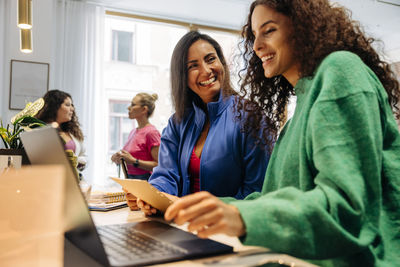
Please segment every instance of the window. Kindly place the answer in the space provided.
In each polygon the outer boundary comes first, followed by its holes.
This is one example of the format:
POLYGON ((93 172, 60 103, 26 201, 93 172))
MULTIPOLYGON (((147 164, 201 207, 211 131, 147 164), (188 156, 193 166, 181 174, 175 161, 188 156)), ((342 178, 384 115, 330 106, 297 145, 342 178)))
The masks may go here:
MULTIPOLYGON (((131 131, 135 127, 135 121, 128 118, 128 112, 127 108, 134 96, 138 93, 142 92, 158 94, 155 111, 150 119, 151 123, 161 132, 168 122, 169 117, 174 113, 170 92, 170 62, 173 50, 181 37, 190 30, 190 26, 177 23, 172 23, 141 19, 137 18, 116 16, 108 14, 105 20, 105 30, 103 82, 106 100, 109 105, 107 112, 107 122, 105 126, 105 134, 104 147, 109 148, 100 152, 104 163, 104 169, 98 171, 106 176, 117 176, 117 167, 110 160, 112 154, 123 148, 131 131)), ((199 31, 208 34, 219 42, 224 52, 225 57, 229 64, 233 64, 233 53, 236 49, 238 35, 231 32, 226 32, 210 29, 199 29, 199 31)), ((231 68, 232 82, 235 86, 235 70, 231 68)))
POLYGON ((109 117, 110 133, 109 152, 110 156, 116 152, 121 149, 126 142, 128 138, 130 132, 134 126, 134 120, 130 120, 127 113, 127 108, 131 101, 120 101, 110 100, 110 113, 109 117))
POLYGON ((167 125, 168 119, 173 112, 170 94, 169 68, 172 52, 179 39, 187 32, 186 28, 179 26, 110 16, 106 16, 105 25, 105 43, 104 50, 105 54, 104 61, 103 80, 105 95, 109 104, 108 111, 108 122, 105 130, 108 136, 107 151, 103 153, 107 163, 103 172, 107 176, 117 176, 117 169, 110 159, 112 154, 121 149, 126 142, 129 134, 135 126, 134 121, 129 119, 127 108, 135 94, 142 92, 158 94, 155 111, 150 121, 160 132, 167 125), (120 46, 121 41, 129 44, 129 40, 134 40, 131 51, 135 50, 135 64, 126 64, 127 61, 120 59, 126 59, 127 51, 125 46, 120 46), (116 55, 116 49, 123 54, 116 55))
POLYGON ((134 63, 133 42, 133 32, 129 32, 116 30, 112 30, 112 60, 120 61, 125 62, 134 63))
MULTIPOLYGON (((130 101, 110 100, 109 101, 109 148, 106 154, 107 160, 105 161, 110 163, 106 165, 106 174, 113 176, 118 176, 118 168, 113 164, 110 161, 111 156, 122 148, 127 141, 130 132, 135 126, 135 121, 129 119, 128 115, 127 108, 130 104, 130 101)), ((104 170, 101 172, 104 173, 104 170)))

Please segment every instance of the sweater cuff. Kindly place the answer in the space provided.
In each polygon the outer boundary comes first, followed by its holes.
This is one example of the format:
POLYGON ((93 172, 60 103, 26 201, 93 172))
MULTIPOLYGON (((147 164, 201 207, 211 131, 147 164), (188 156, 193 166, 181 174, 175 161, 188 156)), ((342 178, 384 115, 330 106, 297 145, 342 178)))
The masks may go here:
POLYGON ((256 225, 250 221, 253 213, 254 213, 254 205, 255 205, 254 201, 240 201, 237 200, 226 203, 234 206, 239 210, 242 220, 243 220, 246 232, 243 236, 237 238, 245 245, 248 244, 256 244, 258 240, 258 236, 257 232, 259 231, 260 225, 256 225))
POLYGON ((230 204, 230 202, 235 201, 236 201, 238 200, 232 197, 219 197, 219 201, 220 200, 226 204, 230 204))

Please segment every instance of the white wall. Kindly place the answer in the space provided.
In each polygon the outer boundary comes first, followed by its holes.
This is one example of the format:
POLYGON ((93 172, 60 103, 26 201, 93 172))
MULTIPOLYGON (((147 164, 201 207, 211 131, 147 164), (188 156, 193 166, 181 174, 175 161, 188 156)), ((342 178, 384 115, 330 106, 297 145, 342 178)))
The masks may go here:
POLYGON ((88 1, 101 4, 106 7, 110 7, 119 10, 130 11, 136 14, 160 18, 169 19, 210 26, 217 26, 235 30, 240 29, 244 22, 248 11, 248 8, 252 0, 144 0, 90 0, 88 1))
POLYGON ((372 37, 380 39, 384 42, 384 47, 388 61, 392 62, 396 62, 400 61, 400 6, 381 2, 374 0, 331 0, 332 2, 336 2, 346 7, 352 11, 352 18, 355 20, 360 21, 366 32, 372 37))
MULTIPOLYGON (((5 2, 6 11, 0 14, 4 15, 5 23, 4 27, 5 37, 1 41, 4 48, 4 58, 0 70, 0 87, 1 91, 0 110, 0 116, 5 123, 17 112, 8 110, 10 65, 10 59, 25 60, 50 63, 50 82, 49 87, 53 88, 52 72, 54 74, 54 59, 53 55, 54 51, 52 28, 56 18, 53 11, 56 0, 33 0, 33 54, 24 54, 19 51, 19 31, 16 25, 17 0, 0 0, 5 2)), ((245 20, 250 0, 149 0, 143 1, 135 0, 89 0, 93 2, 100 2, 107 6, 118 6, 118 8, 126 8, 138 14, 153 15, 157 17, 172 18, 207 25, 216 25, 233 29, 239 29, 245 20)), ((400 7, 386 4, 372 0, 334 0, 353 10, 353 17, 361 21, 366 27, 368 32, 384 41, 390 61, 400 61, 400 33, 399 29, 400 21, 400 7)))
MULTIPOLYGON (((136 14, 168 19, 168 18, 189 23, 223 27, 237 30, 241 28, 245 21, 252 0, 152 0, 141 1, 127 0, 88 0, 97 3, 119 10, 136 14)), ((351 10, 353 19, 360 21, 362 25, 371 36, 382 40, 385 45, 385 50, 390 62, 400 61, 400 6, 381 2, 374 0, 329 0, 332 2, 336 2, 351 10)))
POLYGON ((53 0, 33 0, 33 26, 32 30, 33 34, 33 52, 29 54, 25 54, 19 51, 20 45, 19 29, 17 26, 17 0, 0 0, 5 2, 5 6, 6 10, 5 15, 5 37, 2 41, 4 46, 4 60, 0 63, 3 67, 3 78, 0 82, 0 84, 2 91, 0 104, 1 116, 4 123, 9 122, 12 116, 13 116, 19 111, 12 111, 8 109, 9 105, 10 75, 10 59, 50 63, 50 80, 49 87, 52 88, 52 80, 51 78, 53 63, 52 51, 53 47, 52 28, 54 19, 53 16, 53 0))

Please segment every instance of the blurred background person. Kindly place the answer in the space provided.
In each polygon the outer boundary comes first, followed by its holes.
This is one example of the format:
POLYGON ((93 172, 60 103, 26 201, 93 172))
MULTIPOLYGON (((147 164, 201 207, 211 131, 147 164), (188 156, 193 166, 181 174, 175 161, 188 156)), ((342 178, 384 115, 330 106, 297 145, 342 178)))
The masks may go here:
POLYGON ((64 142, 64 149, 72 151, 77 158, 77 168, 80 172, 85 169, 87 161, 87 157, 85 153, 85 148, 83 143, 84 139, 80 126, 70 94, 60 90, 49 90, 43 97, 45 103, 42 109, 37 113, 35 117, 49 124, 55 122, 58 124, 60 136, 64 142))
POLYGON ((158 94, 139 93, 132 99, 131 104, 128 108, 129 114, 129 118, 137 120, 138 127, 132 130, 128 137, 128 141, 120 151, 112 155, 111 160, 117 164, 121 164, 121 158, 126 162, 128 174, 128 178, 147 180, 150 176, 154 167, 158 166, 158 154, 160 143, 160 134, 154 125, 150 124, 149 119, 153 113, 155 108, 155 102, 158 98, 158 94))

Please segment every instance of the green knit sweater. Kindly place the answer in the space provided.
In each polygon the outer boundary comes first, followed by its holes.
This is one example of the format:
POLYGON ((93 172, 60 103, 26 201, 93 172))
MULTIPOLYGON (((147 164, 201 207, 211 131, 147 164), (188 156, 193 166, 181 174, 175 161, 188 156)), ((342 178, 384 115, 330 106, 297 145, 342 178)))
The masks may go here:
POLYGON ((302 258, 323 266, 400 266, 400 135, 384 89, 377 77, 361 60, 356 54, 340 51, 331 54, 323 60, 313 77, 300 79, 296 86, 297 104, 293 117, 283 129, 272 154, 261 193, 253 193, 242 201, 223 199, 239 209, 245 224, 247 235, 241 238, 244 244, 264 246, 276 251, 302 258))

